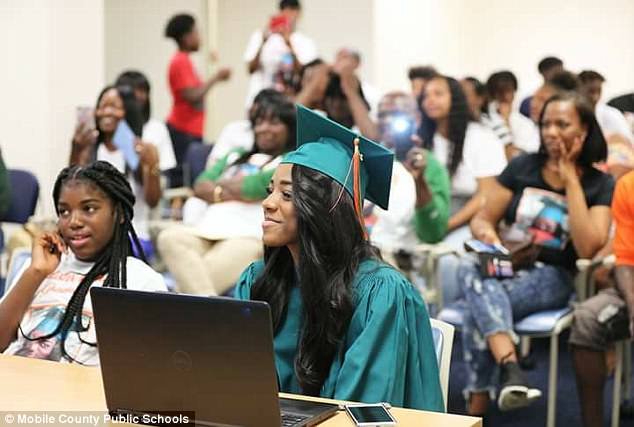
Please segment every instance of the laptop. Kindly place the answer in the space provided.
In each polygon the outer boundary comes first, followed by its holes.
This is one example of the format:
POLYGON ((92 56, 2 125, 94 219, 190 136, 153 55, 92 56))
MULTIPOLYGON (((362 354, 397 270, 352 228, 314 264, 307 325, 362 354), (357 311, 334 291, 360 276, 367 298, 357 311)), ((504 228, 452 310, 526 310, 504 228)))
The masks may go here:
POLYGON ((269 306, 263 302, 238 300, 220 297, 209 297, 97 287, 91 287, 91 294, 103 381, 108 409, 111 414, 129 420, 132 413, 138 420, 140 415, 146 415, 145 420, 156 414, 170 413, 175 414, 188 413, 196 425, 215 426, 297 426, 312 426, 335 414, 339 405, 278 398, 278 382, 274 359, 272 324, 269 306))

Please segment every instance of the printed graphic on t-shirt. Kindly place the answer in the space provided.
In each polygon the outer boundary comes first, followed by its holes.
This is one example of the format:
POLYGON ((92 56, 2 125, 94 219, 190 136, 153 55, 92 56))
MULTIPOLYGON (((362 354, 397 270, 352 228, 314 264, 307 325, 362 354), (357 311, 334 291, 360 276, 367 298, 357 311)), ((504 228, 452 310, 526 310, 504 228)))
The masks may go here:
POLYGON ((516 237, 523 234, 518 240, 525 240, 533 235, 535 244, 553 249, 564 250, 569 240, 568 208, 565 197, 559 194, 545 190, 528 187, 524 189, 517 208, 515 222, 512 227, 512 234, 516 237))
MULTIPOLYGON (((23 356, 54 361, 61 361, 64 354, 61 347, 61 340, 62 334, 58 332, 53 336, 49 336, 56 331, 61 324, 64 316, 64 307, 60 306, 54 306, 32 311, 30 319, 29 326, 35 325, 31 330, 21 330, 18 340, 19 346, 14 354, 19 356, 23 356)), ((77 323, 73 320, 74 324, 69 329, 69 337, 76 334, 79 329, 77 323)), ((85 326, 89 325, 91 318, 83 314, 82 321, 85 326)), ((77 355, 69 354, 70 350, 67 344, 65 349, 68 356, 72 357, 77 355)))

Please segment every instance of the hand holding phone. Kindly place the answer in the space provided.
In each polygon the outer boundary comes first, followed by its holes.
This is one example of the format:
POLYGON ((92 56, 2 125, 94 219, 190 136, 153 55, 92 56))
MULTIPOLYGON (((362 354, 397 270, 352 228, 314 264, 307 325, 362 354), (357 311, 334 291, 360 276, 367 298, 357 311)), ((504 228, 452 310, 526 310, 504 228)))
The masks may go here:
POLYGON ((76 110, 76 121, 77 123, 72 142, 75 148, 83 149, 94 144, 96 141, 98 133, 95 124, 95 115, 93 107, 83 106, 78 106, 76 110))
POLYGON ((370 427, 393 426, 397 425, 396 421, 389 412, 389 405, 385 403, 379 403, 375 404, 353 404, 343 405, 346 411, 357 427, 370 427))
POLYGON ((285 15, 279 14, 272 17, 269 22, 269 31, 272 33, 283 33, 287 31, 289 27, 289 23, 288 19, 285 15))

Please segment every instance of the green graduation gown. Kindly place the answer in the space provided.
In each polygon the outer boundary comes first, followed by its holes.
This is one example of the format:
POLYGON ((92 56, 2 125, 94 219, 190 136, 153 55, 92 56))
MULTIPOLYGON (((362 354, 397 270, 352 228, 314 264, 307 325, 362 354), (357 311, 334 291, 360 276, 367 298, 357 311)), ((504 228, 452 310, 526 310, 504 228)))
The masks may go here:
MULTIPOLYGON (((388 402, 395 406, 443 412, 444 408, 437 364, 428 314, 422 298, 410 283, 392 267, 374 260, 367 260, 361 264, 353 284, 355 308, 344 340, 332 363, 329 374, 324 383, 320 393, 321 397, 370 403, 388 402)), ((286 314, 274 337, 275 360, 282 392, 302 394, 294 371, 294 362, 300 335, 302 312, 301 294, 298 286, 293 286, 286 314)), ((259 261, 250 265, 243 273, 237 284, 235 298, 250 299, 250 288, 264 268, 263 262, 259 261)))

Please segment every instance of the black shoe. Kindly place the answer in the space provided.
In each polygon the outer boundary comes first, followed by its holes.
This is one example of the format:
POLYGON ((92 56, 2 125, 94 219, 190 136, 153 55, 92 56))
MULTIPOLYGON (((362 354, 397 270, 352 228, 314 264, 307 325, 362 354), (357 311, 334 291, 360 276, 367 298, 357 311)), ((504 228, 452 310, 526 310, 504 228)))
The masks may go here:
POLYGON ((500 389, 498 399, 498 406, 501 411, 508 411, 528 406, 534 401, 540 398, 542 394, 540 390, 529 386, 520 367, 517 362, 507 362, 500 366, 501 375, 500 376, 500 389))

